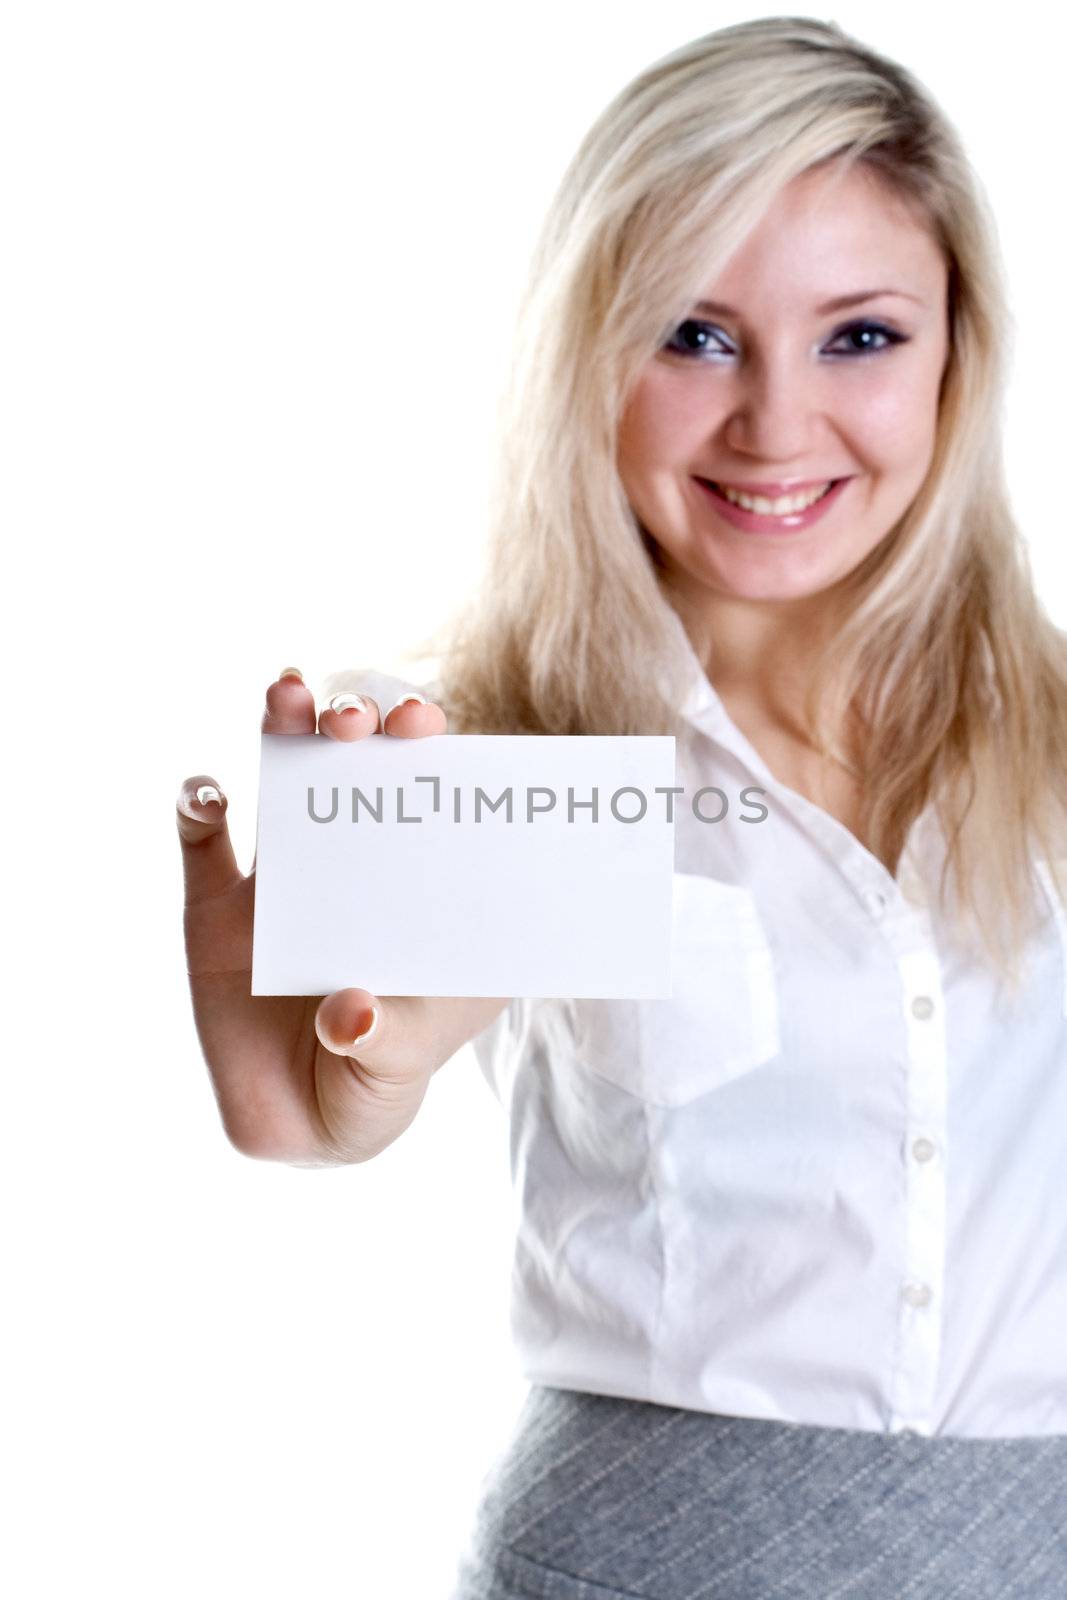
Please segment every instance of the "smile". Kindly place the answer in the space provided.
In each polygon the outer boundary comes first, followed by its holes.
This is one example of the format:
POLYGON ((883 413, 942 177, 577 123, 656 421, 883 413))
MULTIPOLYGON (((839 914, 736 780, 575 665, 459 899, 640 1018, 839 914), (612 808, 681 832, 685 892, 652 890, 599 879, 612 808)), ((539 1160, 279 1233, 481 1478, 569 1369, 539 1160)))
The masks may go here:
POLYGON ((765 496, 747 493, 728 485, 707 480, 711 485, 733 503, 752 511, 764 514, 782 515, 803 510, 823 497, 833 485, 834 480, 829 480, 811 489, 771 499, 765 496))
POLYGON ((729 485, 698 477, 695 481, 704 493, 714 499, 718 514, 733 525, 748 532, 791 532, 806 527, 823 516, 836 501, 850 479, 845 478, 806 485, 789 493, 772 497, 751 492, 729 485))

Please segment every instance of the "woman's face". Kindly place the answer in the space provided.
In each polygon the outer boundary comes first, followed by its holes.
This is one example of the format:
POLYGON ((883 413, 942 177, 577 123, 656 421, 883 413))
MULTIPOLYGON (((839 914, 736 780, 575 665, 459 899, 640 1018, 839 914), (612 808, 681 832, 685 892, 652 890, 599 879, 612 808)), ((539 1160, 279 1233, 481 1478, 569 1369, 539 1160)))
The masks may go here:
POLYGON ((699 607, 719 597, 760 601, 797 601, 819 594, 846 577, 893 528, 922 485, 933 452, 940 383, 948 355, 947 264, 932 236, 878 180, 856 168, 831 192, 827 171, 815 169, 794 180, 642 373, 628 398, 619 430, 618 469, 630 505, 659 548, 670 586, 699 607), (824 503, 798 515, 776 502, 781 496, 821 492, 828 483, 836 484, 824 503), (759 493, 772 504, 739 511, 720 494, 723 487, 759 493))

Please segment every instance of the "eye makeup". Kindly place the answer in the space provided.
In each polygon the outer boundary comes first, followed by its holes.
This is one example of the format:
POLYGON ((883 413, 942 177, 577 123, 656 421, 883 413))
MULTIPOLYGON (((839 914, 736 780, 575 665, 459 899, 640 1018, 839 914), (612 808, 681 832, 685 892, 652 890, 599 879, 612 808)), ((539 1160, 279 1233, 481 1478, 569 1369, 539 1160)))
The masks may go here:
MULTIPOLYGON (((828 348, 826 353, 847 358, 876 355, 908 341, 908 337, 880 319, 860 318, 844 324, 830 336, 829 347, 848 337, 878 338, 883 342, 838 351, 828 348)), ((678 324, 674 332, 661 348, 667 352, 689 359, 706 355, 723 356, 734 353, 734 347, 716 349, 706 344, 681 349, 677 342, 684 330, 692 330, 692 337, 728 339, 724 331, 715 324, 688 317, 678 324)))

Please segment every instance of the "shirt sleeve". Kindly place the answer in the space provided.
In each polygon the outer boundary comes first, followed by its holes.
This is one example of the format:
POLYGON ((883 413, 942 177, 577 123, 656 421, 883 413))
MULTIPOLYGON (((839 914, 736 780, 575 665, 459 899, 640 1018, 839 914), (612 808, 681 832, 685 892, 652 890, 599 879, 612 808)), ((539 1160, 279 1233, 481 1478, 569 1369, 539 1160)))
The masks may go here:
POLYGON ((363 694, 376 700, 383 718, 401 697, 413 691, 421 693, 427 700, 439 700, 440 689, 437 679, 424 683, 386 672, 371 666, 340 669, 328 674, 323 684, 322 697, 324 702, 336 694, 348 692, 363 694))
POLYGON ((524 1041, 529 1019, 530 1001, 521 996, 512 999, 496 1019, 471 1040, 471 1045, 480 1069, 491 1091, 504 1109, 509 1110, 515 1073, 524 1045, 524 1041))

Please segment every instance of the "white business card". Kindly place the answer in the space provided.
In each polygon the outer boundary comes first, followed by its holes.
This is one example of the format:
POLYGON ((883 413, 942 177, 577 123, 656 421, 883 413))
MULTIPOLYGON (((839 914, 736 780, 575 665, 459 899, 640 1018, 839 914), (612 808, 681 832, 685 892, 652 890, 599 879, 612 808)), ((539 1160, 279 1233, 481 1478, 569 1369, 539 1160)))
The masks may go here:
POLYGON ((319 735, 262 735, 251 993, 324 995, 354 985, 382 995, 638 998, 669 997, 674 853, 675 738, 668 736, 498 736, 443 734, 411 740, 380 734, 345 743, 319 735))

